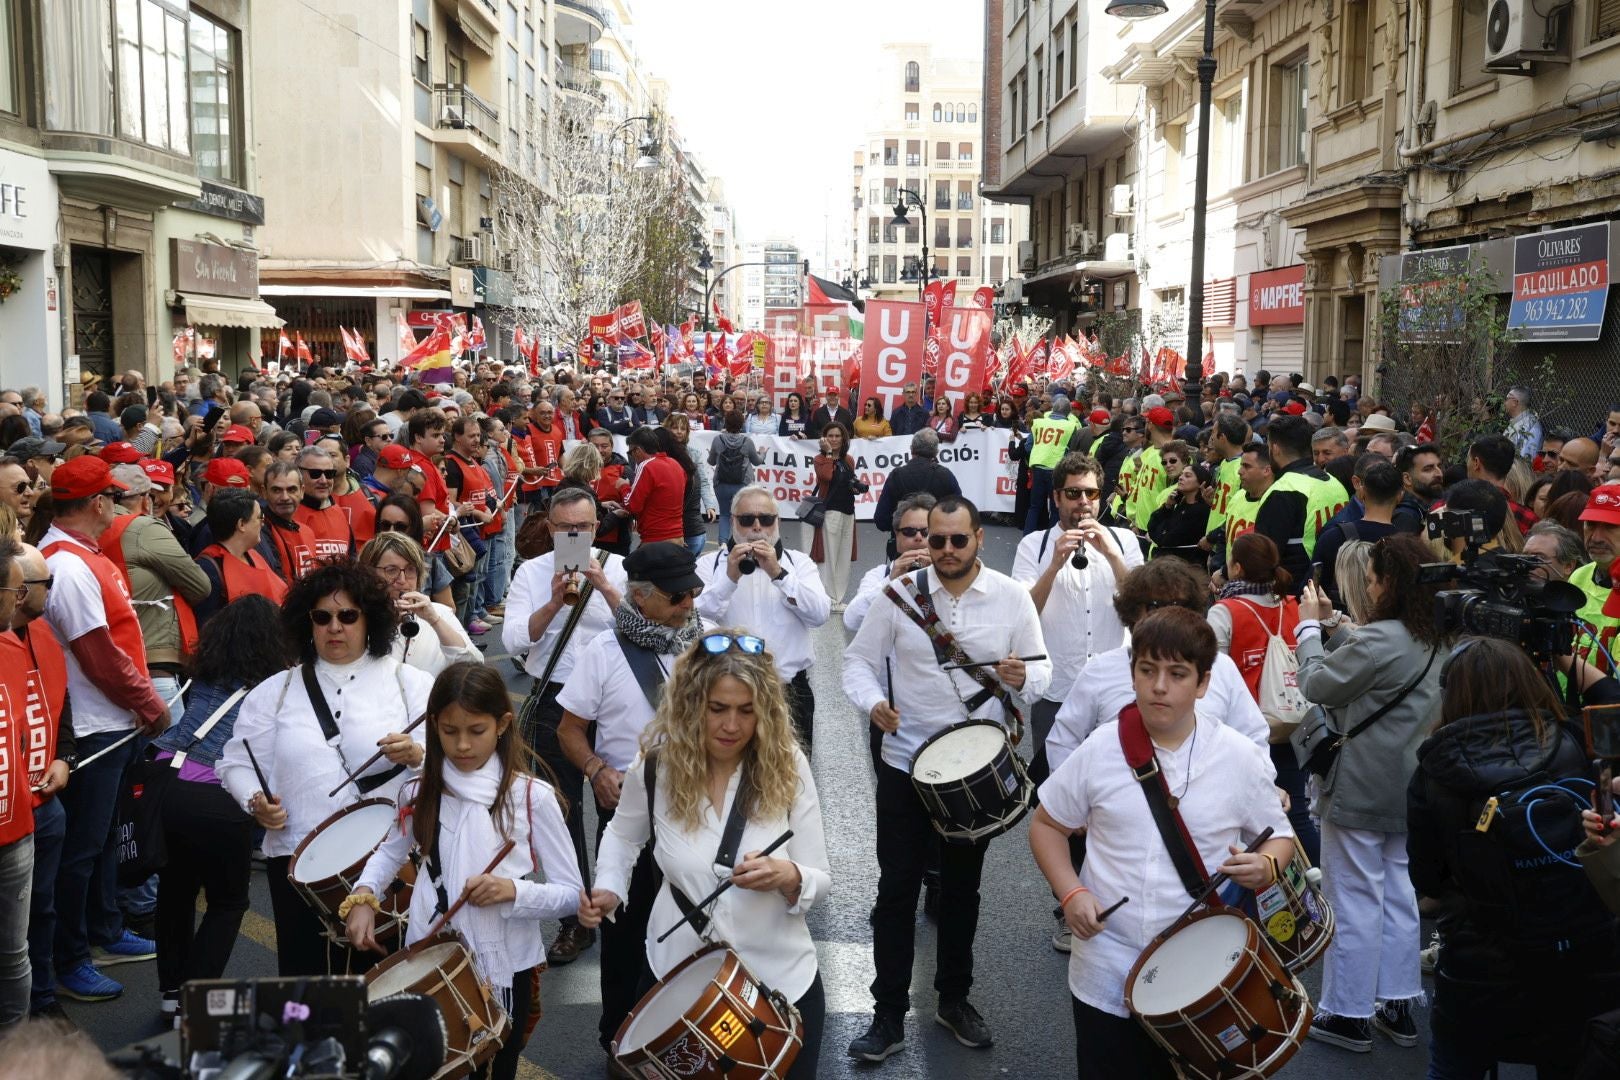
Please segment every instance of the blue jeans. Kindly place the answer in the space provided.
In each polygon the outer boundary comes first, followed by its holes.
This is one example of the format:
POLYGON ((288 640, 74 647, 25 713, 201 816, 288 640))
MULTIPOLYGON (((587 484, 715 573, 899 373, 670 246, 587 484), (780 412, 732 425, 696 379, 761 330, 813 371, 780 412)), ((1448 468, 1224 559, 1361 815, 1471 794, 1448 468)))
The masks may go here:
POLYGON ((4 1033, 28 1016, 31 979, 27 933, 29 921, 34 842, 31 834, 0 847, 0 1033, 4 1033))
POLYGON ((486 614, 488 606, 503 603, 510 583, 515 556, 515 539, 517 527, 517 516, 514 508, 507 515, 501 532, 489 540, 489 562, 484 583, 479 614, 486 614))
POLYGON ((1030 484, 1028 509, 1022 531, 1025 535, 1048 528, 1052 519, 1052 472, 1050 468, 1035 467, 1030 470, 1030 484))
MULTIPOLYGON (((68 971, 90 961, 92 944, 107 945, 122 937, 123 920, 117 904, 117 845, 114 825, 119 787, 125 770, 137 758, 137 740, 133 739, 93 762, 74 771, 72 780, 58 797, 68 818, 57 879, 57 928, 54 957, 58 971, 68 971)), ((99 732, 78 738, 78 756, 82 760, 118 741, 128 732, 99 732)))
POLYGON ((705 532, 692 535, 685 538, 684 542, 694 557, 701 556, 707 541, 707 534, 705 532))
POLYGON ((57 876, 67 827, 66 815, 58 795, 34 809, 34 849, 33 876, 28 929, 28 944, 32 973, 32 1010, 36 1011, 55 1001, 53 950, 57 922, 56 905, 57 876))
POLYGON ((713 483, 718 504, 719 518, 719 540, 722 545, 729 543, 731 536, 731 509, 734 498, 744 485, 718 482, 713 483))

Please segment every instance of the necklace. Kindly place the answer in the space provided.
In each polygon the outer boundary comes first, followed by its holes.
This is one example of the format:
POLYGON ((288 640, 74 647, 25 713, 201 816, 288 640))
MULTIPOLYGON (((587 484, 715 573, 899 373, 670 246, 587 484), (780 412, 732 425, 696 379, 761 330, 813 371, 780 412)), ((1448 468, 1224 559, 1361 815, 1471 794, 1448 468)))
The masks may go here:
POLYGON ((1192 770, 1193 757, 1196 745, 1197 728, 1196 723, 1189 744, 1185 774, 1181 793, 1170 792, 1168 800, 1171 810, 1177 809, 1181 798, 1184 797, 1190 785, 1192 770))

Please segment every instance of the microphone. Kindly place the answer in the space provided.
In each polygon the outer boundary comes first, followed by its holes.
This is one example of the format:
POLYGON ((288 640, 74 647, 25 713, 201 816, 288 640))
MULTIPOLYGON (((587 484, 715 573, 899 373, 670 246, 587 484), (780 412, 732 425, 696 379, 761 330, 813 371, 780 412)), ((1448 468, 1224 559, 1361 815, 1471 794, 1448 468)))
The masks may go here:
POLYGON ((447 1054, 447 1030, 441 1009, 433 999, 419 994, 402 993, 367 1003, 365 1015, 366 1028, 371 1033, 360 1074, 367 1080, 428 1080, 443 1067, 447 1054))

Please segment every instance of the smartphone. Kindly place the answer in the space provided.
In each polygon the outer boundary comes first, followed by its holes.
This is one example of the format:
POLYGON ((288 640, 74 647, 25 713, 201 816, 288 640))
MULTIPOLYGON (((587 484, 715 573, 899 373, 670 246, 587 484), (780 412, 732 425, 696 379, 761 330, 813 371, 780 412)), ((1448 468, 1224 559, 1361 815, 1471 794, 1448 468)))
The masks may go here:
POLYGON ((1583 725, 1585 730, 1588 753, 1595 759, 1620 760, 1620 705, 1586 706, 1582 711, 1583 725))
POLYGON ((1594 789, 1593 808, 1607 831, 1614 816, 1613 781, 1613 771, 1611 762, 1599 759, 1596 785, 1594 789))
POLYGON ((1321 580, 1322 562, 1312 562, 1307 575, 1307 581, 1321 589, 1321 580))
POLYGON ((554 569, 558 572, 569 571, 576 572, 581 571, 589 565, 592 546, 596 537, 591 532, 570 531, 553 533, 554 569))

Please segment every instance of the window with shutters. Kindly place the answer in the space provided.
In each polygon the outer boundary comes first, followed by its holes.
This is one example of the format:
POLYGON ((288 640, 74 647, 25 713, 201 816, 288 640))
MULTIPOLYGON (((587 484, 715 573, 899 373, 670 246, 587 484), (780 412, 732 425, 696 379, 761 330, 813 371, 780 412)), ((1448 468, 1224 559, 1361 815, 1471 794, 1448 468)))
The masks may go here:
POLYGON ((921 144, 920 140, 908 140, 906 144, 906 166, 920 166, 922 163, 922 157, 921 144))
POLYGON ((1620 36, 1620 0, 1590 0, 1589 5, 1592 20, 1589 40, 1594 43, 1620 36))
POLYGON ((884 255, 882 259, 882 281, 886 284, 892 284, 896 282, 897 276, 897 260, 895 255, 884 255))
POLYGON ((1457 93, 1484 84, 1494 76, 1483 68, 1485 52, 1485 37, 1489 0, 1458 0, 1455 9, 1455 45, 1452 63, 1452 92, 1457 93))
POLYGON ((1053 35, 1055 54, 1052 75, 1053 102, 1060 100, 1064 94, 1065 63, 1067 45, 1065 35, 1065 27, 1060 23, 1053 35))
POLYGON ((972 256, 959 256, 956 261, 956 276, 959 278, 970 278, 972 275, 972 256))
POLYGON ((1372 21, 1370 13, 1370 0, 1345 0, 1340 19, 1340 105, 1346 105, 1361 101, 1369 95, 1372 79, 1372 21))
POLYGON ((1270 69, 1270 92, 1268 104, 1266 154, 1267 173, 1305 164, 1307 158, 1308 121, 1307 110, 1308 86, 1308 62, 1303 58, 1276 66, 1270 69))
POLYGON ((943 108, 940 102, 934 102, 932 109, 932 119, 934 123, 938 123, 942 122, 943 108))
POLYGON ((886 166, 895 166, 899 164, 899 153, 898 140, 886 140, 884 144, 883 155, 883 164, 886 166))
POLYGON ((881 218, 874 216, 869 218, 868 239, 869 243, 879 243, 881 224, 881 218))
POLYGON ((920 81, 920 66, 918 62, 912 61, 907 63, 905 67, 904 86, 905 92, 918 92, 920 81))

